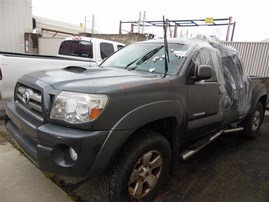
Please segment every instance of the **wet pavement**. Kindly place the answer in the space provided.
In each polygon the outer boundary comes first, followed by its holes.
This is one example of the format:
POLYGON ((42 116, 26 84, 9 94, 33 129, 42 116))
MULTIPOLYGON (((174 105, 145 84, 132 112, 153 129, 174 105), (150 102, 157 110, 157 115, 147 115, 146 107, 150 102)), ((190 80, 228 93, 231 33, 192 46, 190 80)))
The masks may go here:
MULTIPOLYGON (((179 167, 175 175, 169 176, 163 188, 156 197, 155 202, 179 202, 183 201, 194 202, 201 201, 242 202, 269 202, 269 116, 267 115, 258 137, 254 140, 244 139, 240 133, 233 133, 224 135, 220 137, 185 162, 179 161, 179 167)), ((102 186, 100 182, 100 178, 96 178, 85 181, 85 179, 61 178, 54 176, 53 180, 62 187, 61 188, 73 196, 76 201, 87 201, 91 202, 98 201, 105 201, 101 192, 102 186)), ((11 175, 9 180, 13 180, 11 175)), ((20 169, 18 166, 16 169, 20 169)))
MULTIPOLYGON (((169 176, 163 188, 156 197, 155 202, 178 202, 185 201, 192 202, 203 201, 240 202, 269 202, 269 116, 267 116, 258 137, 254 140, 250 140, 242 137, 242 133, 234 133, 223 135, 185 162, 179 161, 179 167, 175 175, 169 176)), ((92 202, 105 201, 100 191, 102 187, 98 178, 94 178, 81 184, 73 192, 83 201, 90 201, 92 202)))
POLYGON ((175 176, 170 176, 163 189, 156 198, 156 202, 171 201, 186 201, 190 202, 205 201, 240 202, 238 201, 251 202, 269 202, 269 117, 267 116, 258 137, 254 140, 244 139, 240 133, 233 133, 224 135, 219 138, 188 160, 180 163, 179 168, 175 176))

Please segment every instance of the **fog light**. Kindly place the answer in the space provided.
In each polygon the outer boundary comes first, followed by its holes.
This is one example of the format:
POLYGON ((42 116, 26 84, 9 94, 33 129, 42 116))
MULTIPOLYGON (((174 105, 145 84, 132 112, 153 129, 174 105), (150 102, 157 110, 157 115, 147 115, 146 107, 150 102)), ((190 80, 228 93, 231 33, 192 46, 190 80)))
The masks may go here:
POLYGON ((76 161, 78 157, 77 154, 74 149, 70 147, 69 150, 69 154, 72 160, 75 161, 76 161))

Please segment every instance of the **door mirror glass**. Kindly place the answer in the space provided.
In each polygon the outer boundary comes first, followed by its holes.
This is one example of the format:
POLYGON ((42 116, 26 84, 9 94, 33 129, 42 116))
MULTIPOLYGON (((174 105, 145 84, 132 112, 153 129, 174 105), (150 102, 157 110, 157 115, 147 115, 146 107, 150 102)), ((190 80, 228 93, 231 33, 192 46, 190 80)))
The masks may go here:
POLYGON ((196 72, 196 80, 206 80, 211 78, 212 76, 213 71, 211 66, 209 65, 199 65, 196 72))

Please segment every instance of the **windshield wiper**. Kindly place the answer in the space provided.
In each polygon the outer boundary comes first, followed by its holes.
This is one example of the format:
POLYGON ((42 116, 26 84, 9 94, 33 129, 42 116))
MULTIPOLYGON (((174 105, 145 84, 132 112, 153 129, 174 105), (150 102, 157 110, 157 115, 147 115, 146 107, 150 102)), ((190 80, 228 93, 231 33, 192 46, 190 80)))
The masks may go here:
POLYGON ((125 69, 126 69, 130 66, 141 58, 140 56, 139 58, 138 58, 131 62, 127 65, 126 64, 125 69))
POLYGON ((125 67, 125 69, 127 68, 136 62, 137 62, 135 67, 134 67, 128 70, 130 71, 131 70, 135 70, 133 69, 137 68, 137 66, 143 63, 153 56, 155 54, 161 50, 164 46, 162 46, 164 45, 160 46, 150 51, 143 56, 136 59, 130 63, 125 67))

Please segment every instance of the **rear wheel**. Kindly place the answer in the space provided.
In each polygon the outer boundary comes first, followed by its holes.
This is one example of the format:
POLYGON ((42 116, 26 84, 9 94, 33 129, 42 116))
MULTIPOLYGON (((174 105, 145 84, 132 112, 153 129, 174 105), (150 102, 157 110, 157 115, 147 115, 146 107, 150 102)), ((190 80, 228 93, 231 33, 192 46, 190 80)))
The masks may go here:
POLYGON ((255 107, 255 109, 251 115, 247 118, 244 124, 244 130, 245 128, 244 135, 249 138, 254 138, 256 137, 258 132, 260 129, 261 125, 263 121, 264 112, 264 108, 261 102, 258 102, 255 107))
POLYGON ((171 152, 169 143, 166 138, 155 132, 150 130, 144 130, 138 132, 125 146, 121 152, 113 168, 108 176, 107 185, 107 189, 110 201, 120 202, 133 201, 152 201, 156 194, 161 187, 169 171, 171 160, 171 152))

